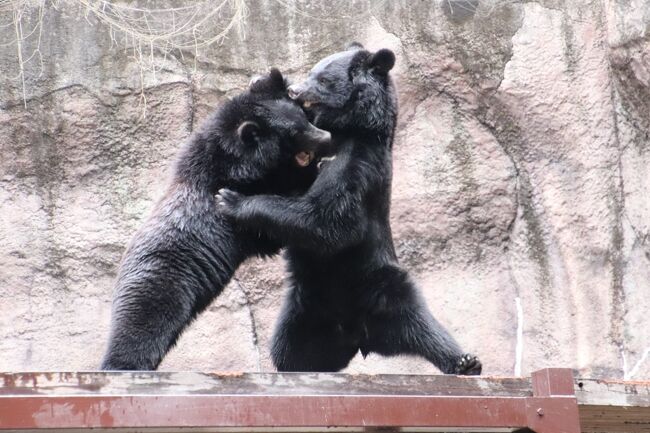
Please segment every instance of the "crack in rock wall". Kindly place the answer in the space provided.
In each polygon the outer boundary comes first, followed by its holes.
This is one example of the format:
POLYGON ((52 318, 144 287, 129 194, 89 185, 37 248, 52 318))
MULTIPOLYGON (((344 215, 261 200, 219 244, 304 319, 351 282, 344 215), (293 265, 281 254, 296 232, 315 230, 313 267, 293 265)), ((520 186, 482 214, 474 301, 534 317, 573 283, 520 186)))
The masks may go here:
MULTIPOLYGON (((0 186, 0 370, 85 370, 97 368, 108 332, 112 284, 123 248, 164 189, 170 163, 177 148, 215 105, 245 87, 250 76, 277 65, 297 80, 320 58, 356 39, 371 48, 389 47, 399 56, 393 75, 399 88, 400 116, 395 146, 392 215, 394 238, 401 262, 413 275, 435 315, 454 333, 465 348, 482 356, 486 374, 525 374, 542 367, 567 366, 584 375, 650 379, 650 11, 647 1, 522 1, 446 0, 434 2, 348 1, 336 6, 311 2, 250 2, 244 40, 233 34, 225 42, 199 52, 154 53, 156 74, 143 70, 122 46, 111 44, 111 31, 70 1, 44 11, 41 46, 43 68, 34 61, 25 64, 23 88, 14 45, 0 47, 0 186)), ((160 369, 271 371, 269 341, 282 299, 284 270, 281 257, 246 262, 224 293, 189 327, 160 369)), ((413 357, 383 357, 354 358, 347 372, 438 373, 429 363, 413 357)), ((23 41, 23 50, 30 53, 37 45, 35 34, 23 41)), ((39 15, 36 9, 23 18, 33 24, 39 15)))

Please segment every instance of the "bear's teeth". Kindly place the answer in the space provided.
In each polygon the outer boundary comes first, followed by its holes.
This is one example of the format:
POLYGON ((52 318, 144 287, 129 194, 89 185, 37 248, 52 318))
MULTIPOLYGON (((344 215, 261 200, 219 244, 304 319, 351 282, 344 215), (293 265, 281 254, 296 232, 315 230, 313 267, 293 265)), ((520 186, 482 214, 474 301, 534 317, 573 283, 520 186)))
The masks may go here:
POLYGON ((304 167, 308 166, 310 164, 314 157, 314 152, 298 152, 294 157, 296 162, 299 166, 304 167))
POLYGON ((310 108, 312 104, 313 103, 309 101, 305 101, 304 100, 303 105, 306 108, 310 108))

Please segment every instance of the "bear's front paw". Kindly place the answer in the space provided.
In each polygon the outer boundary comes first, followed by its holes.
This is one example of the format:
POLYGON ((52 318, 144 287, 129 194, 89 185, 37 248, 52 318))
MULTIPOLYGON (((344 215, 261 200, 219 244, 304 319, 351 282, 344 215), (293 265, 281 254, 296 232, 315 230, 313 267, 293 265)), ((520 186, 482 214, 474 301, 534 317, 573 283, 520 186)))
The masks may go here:
POLYGON ((480 361, 476 356, 469 354, 464 354, 457 362, 455 369, 455 375, 480 375, 482 370, 482 365, 480 361))
POLYGON ((221 188, 216 195, 216 199, 218 210, 227 215, 233 216, 237 215, 239 209, 241 205, 243 199, 242 195, 234 191, 230 190, 226 188, 221 188))

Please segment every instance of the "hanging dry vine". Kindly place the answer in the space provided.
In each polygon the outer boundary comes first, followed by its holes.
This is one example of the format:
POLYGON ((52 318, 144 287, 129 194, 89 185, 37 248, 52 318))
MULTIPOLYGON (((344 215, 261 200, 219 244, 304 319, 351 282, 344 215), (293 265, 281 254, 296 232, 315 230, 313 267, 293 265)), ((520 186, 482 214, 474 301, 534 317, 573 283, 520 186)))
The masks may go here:
MULTIPOLYGON (((201 49, 221 42, 234 32, 240 37, 244 37, 246 17, 249 13, 248 0, 208 0, 187 2, 181 4, 168 0, 144 3, 153 7, 140 6, 139 3, 102 0, 0 0, 0 31, 14 36, 5 41, 0 41, 0 45, 15 45, 18 67, 17 81, 21 82, 23 101, 27 105, 26 68, 31 62, 37 62, 42 75, 44 58, 41 49, 41 41, 44 17, 50 9, 78 7, 92 26, 98 23, 108 27, 112 45, 128 49, 140 67, 140 97, 144 115, 146 111, 145 73, 155 74, 161 62, 157 62, 156 56, 166 57, 170 53, 178 54, 182 59, 184 52, 194 52, 194 63, 201 49)), ((347 22, 365 20, 388 0, 368 0, 362 8, 345 0, 333 1, 324 6, 320 4, 310 9, 308 4, 286 0, 273 0, 291 13, 300 15, 311 20, 333 22, 347 22)), ((447 2, 452 11, 474 11, 479 3, 475 0, 441 0, 443 5, 447 2)), ((485 3, 493 4, 504 0, 493 0, 485 3)))
POLYGON ((145 8, 103 0, 0 0, 0 16, 5 18, 5 22, 0 22, 0 29, 13 28, 14 37, 2 45, 15 45, 19 70, 17 78, 21 82, 23 91, 23 101, 26 106, 26 94, 25 73, 26 67, 34 58, 39 60, 42 73, 43 56, 40 49, 43 20, 48 9, 61 7, 63 2, 67 6, 78 5, 91 25, 97 22, 108 27, 112 44, 128 48, 140 66, 141 98, 143 105, 143 114, 146 107, 146 98, 144 90, 144 73, 149 72, 156 73, 155 53, 160 53, 164 56, 172 52, 176 52, 183 56, 183 51, 192 51, 197 55, 201 49, 224 40, 234 30, 240 37, 244 37, 244 24, 248 11, 246 0, 205 0, 178 7, 158 7, 162 2, 157 2, 156 8, 145 8), (36 35, 38 39, 32 45, 31 52, 26 53, 26 41, 36 35))

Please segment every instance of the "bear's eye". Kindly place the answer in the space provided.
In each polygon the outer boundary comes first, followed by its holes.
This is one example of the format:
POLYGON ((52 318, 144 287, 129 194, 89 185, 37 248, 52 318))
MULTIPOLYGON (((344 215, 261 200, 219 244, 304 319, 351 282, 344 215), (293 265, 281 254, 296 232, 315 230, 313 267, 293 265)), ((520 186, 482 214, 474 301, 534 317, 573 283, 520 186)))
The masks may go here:
POLYGON ((329 82, 328 81, 326 78, 322 77, 318 78, 318 80, 319 84, 324 85, 325 85, 329 82))

